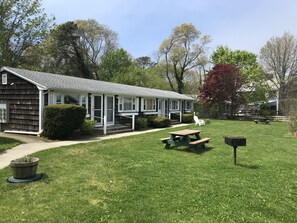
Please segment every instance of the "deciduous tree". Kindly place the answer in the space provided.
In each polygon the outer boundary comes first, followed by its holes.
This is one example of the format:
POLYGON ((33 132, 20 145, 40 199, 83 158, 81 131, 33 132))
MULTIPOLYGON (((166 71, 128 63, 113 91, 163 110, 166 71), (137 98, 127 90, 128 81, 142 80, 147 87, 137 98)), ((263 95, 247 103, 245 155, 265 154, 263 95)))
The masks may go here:
POLYGON ((22 65, 23 61, 23 55, 25 51, 29 47, 33 46, 41 42, 48 33, 53 23, 54 18, 49 18, 44 12, 41 5, 41 0, 0 0, 0 67, 5 66, 17 66, 22 65))
POLYGON ((86 54, 86 60, 89 69, 92 74, 94 79, 98 79, 99 77, 98 70, 100 61, 103 56, 110 52, 115 51, 118 47, 118 37, 117 33, 113 31, 106 26, 98 23, 95 19, 89 19, 87 20, 75 20, 74 22, 77 26, 77 34, 79 37, 79 44, 80 46, 86 54))
POLYGON ((101 62, 99 66, 99 76, 100 80, 109 81, 115 81, 120 82, 122 81, 118 81, 122 78, 121 76, 127 73, 130 68, 132 64, 132 59, 128 52, 126 51, 122 48, 112 52, 107 53, 106 55, 102 57, 101 62))
POLYGON ((206 105, 211 105, 209 106, 218 105, 222 113, 223 107, 226 102, 230 102, 230 115, 233 116, 237 108, 242 102, 242 95, 240 91, 239 91, 245 82, 245 77, 239 72, 239 68, 233 65, 229 64, 219 64, 214 66, 214 67, 208 74, 202 87, 199 88, 200 93, 198 97, 199 97, 202 102, 206 105))
POLYGON ((201 32, 196 29, 192 24, 187 24, 185 23, 181 25, 174 28, 170 36, 164 40, 160 46, 159 51, 161 58, 165 64, 165 70, 166 76, 170 85, 171 89, 180 93, 183 93, 185 84, 184 79, 188 71, 198 66, 206 63, 205 58, 206 45, 210 42, 210 37, 206 35, 207 36, 201 36, 201 32))
MULTIPOLYGON (((279 100, 282 101, 282 99, 285 94, 285 86, 293 77, 297 76, 297 40, 292 34, 288 33, 284 33, 283 37, 274 37, 269 40, 261 49, 260 54, 260 61, 266 74, 266 78, 272 82, 275 87, 279 92, 279 100)), ((281 113, 282 111, 281 105, 279 109, 281 113)))
POLYGON ((257 61, 257 55, 247 51, 243 50, 234 50, 234 51, 227 47, 220 46, 211 54, 211 62, 214 64, 230 64, 234 65, 240 69, 240 73, 245 76, 246 81, 245 82, 245 97, 246 103, 250 103, 264 101, 266 100, 266 96, 269 91, 269 87, 266 80, 264 73, 257 61))

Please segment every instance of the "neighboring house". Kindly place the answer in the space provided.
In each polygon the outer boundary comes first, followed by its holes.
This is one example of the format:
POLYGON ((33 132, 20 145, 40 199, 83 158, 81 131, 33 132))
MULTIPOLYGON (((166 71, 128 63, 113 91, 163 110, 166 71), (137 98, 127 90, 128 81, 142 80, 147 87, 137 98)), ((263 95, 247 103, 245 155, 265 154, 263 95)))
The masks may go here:
POLYGON ((156 115, 170 118, 172 113, 180 114, 193 112, 193 98, 175 92, 120 84, 94 80, 62 75, 31 71, 7 67, 3 67, 0 71, 1 80, 0 87, 0 126, 2 131, 17 133, 38 134, 42 132, 42 113, 44 106, 51 104, 77 104, 85 107, 87 111, 87 116, 96 121, 96 127, 104 129, 106 134, 106 127, 115 125, 120 122, 122 117, 132 117, 132 129, 134 129, 134 116, 156 115))

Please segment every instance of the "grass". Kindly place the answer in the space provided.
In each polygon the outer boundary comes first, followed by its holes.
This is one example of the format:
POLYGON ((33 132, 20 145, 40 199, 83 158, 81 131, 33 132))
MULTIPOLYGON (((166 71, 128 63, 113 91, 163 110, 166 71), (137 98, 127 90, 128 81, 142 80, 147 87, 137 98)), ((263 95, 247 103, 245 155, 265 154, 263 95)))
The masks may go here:
POLYGON ((10 149, 20 144, 20 142, 14 139, 7 138, 3 137, 0 137, 0 153, 6 151, 4 150, 10 149))
POLYGON ((4 180, 11 175, 9 167, 0 171, 0 222, 185 222, 297 222, 297 151, 296 147, 297 139, 291 137, 286 125, 282 123, 274 123, 270 125, 256 124, 252 122, 228 121, 219 121, 213 120, 211 124, 201 127, 190 125, 184 128, 197 129, 202 128, 202 137, 212 138, 206 150, 199 150, 197 154, 191 153, 184 146, 170 150, 165 150, 164 145, 157 139, 168 136, 168 130, 117 139, 57 148, 44 151, 34 154, 41 159, 38 172, 46 173, 46 178, 40 181, 28 184, 9 184, 4 180), (232 147, 225 145, 223 135, 244 135, 247 139, 247 146, 237 148, 237 166, 233 165, 233 151, 232 147))

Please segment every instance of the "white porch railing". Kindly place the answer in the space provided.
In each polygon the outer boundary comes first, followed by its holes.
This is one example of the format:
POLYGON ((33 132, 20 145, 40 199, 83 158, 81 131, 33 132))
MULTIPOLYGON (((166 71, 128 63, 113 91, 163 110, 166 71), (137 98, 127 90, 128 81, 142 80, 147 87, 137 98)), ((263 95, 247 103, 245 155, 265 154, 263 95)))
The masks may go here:
POLYGON ((120 116, 131 119, 132 123, 132 130, 135 130, 135 115, 134 114, 132 115, 125 115, 121 114, 118 116, 120 116))

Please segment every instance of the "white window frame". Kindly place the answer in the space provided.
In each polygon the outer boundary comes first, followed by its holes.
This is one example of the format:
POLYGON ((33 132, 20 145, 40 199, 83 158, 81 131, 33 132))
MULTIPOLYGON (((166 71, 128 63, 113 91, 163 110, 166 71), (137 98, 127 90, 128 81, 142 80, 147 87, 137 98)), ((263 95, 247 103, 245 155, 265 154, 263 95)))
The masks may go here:
POLYGON ((63 93, 57 92, 55 92, 54 97, 54 104, 60 104, 64 104, 64 97, 63 93), (59 95, 61 97, 61 101, 58 103, 58 100, 57 102, 59 95))
POLYGON ((80 96, 80 106, 83 106, 84 108, 83 103, 83 98, 85 98, 85 107, 87 110, 88 106, 88 95, 83 94, 81 95, 80 96))
POLYGON ((156 98, 143 98, 142 101, 142 110, 145 111, 156 111, 156 108, 157 102, 156 98), (147 102, 148 100, 152 100, 152 109, 147 109, 147 102))
POLYGON ((8 81, 8 74, 7 73, 3 73, 2 76, 2 85, 7 85, 8 81))
POLYGON ((83 97, 85 97, 86 101, 85 100, 86 104, 85 102, 86 107, 85 107, 87 111, 86 113, 89 114, 88 107, 88 95, 86 94, 72 93, 68 92, 66 93, 58 92, 54 92, 53 103, 53 104, 63 104, 65 103, 64 99, 65 95, 69 95, 73 94, 75 95, 79 95, 79 105, 82 106, 83 106, 83 97), (61 97, 61 101, 58 103, 57 100, 59 96, 61 97))
POLYGON ((180 101, 178 100, 170 100, 169 106, 170 110, 176 110, 174 111, 180 110, 180 101), (176 104, 173 102, 177 102, 176 105, 178 106, 172 106, 176 104))
POLYGON ((136 110, 136 98, 134 97, 119 97, 118 100, 118 111, 121 112, 135 112, 136 110), (124 102, 125 98, 126 99, 130 100, 131 106, 132 109, 126 110, 125 111, 124 102))
POLYGON ((193 105, 192 101, 185 101, 185 110, 192 110, 193 105))

